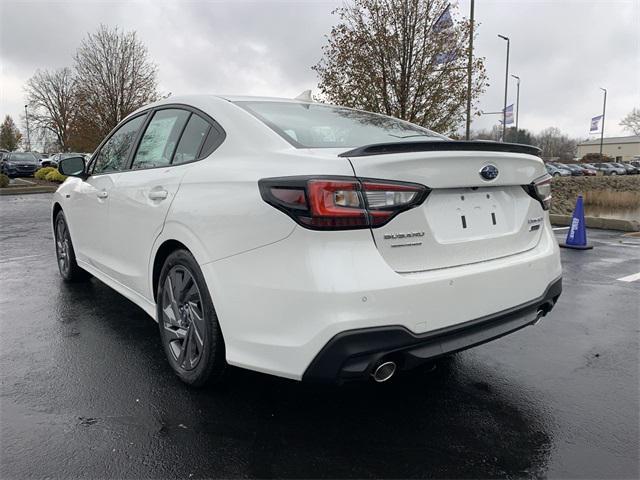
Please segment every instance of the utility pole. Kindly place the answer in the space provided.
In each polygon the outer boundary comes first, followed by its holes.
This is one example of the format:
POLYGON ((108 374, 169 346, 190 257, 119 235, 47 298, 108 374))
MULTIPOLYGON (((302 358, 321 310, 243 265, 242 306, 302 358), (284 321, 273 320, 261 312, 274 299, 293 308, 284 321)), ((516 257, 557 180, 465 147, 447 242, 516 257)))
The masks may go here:
POLYGON ((518 125, 519 125, 519 103, 520 81, 520 77, 515 75, 510 75, 517 80, 517 90, 516 111, 516 117, 515 121, 516 133, 516 142, 517 142, 519 135, 518 125))
POLYGON ((467 85, 466 128, 466 141, 470 140, 471 112, 471 103, 472 81, 472 73, 473 51, 474 29, 474 0, 471 0, 470 13, 470 28, 468 60, 467 85))
POLYGON ((508 37, 498 34, 499 38, 506 40, 507 44, 506 57, 505 84, 504 98, 503 115, 503 123, 502 142, 506 141, 505 140, 506 134, 506 116, 507 98, 508 88, 509 66, 509 60, 510 40, 508 37))
POLYGON ((28 151, 31 151, 30 136, 29 126, 28 117, 27 106, 29 105, 24 105, 25 113, 26 128, 27 132, 27 137, 28 151))
POLYGON ((600 87, 600 88, 604 93, 603 107, 602 122, 601 132, 600 147, 600 161, 602 162, 603 141, 605 124, 606 105, 607 91, 605 88, 600 87))

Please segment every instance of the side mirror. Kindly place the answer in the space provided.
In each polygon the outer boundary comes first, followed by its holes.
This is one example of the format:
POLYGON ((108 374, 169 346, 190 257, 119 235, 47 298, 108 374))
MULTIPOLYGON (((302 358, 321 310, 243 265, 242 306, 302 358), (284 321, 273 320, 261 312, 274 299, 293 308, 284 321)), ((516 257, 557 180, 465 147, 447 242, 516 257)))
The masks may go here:
POLYGON ((85 170, 86 168, 85 161, 83 157, 70 157, 60 160, 58 166, 58 170, 62 175, 78 177, 84 179, 88 177, 85 170))

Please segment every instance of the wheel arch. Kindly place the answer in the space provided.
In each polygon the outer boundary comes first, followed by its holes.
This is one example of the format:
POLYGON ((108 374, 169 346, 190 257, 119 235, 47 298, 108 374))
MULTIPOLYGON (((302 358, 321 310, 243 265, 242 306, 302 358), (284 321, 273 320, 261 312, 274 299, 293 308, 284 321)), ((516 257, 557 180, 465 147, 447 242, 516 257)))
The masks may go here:
POLYGON ((155 240, 149 256, 148 267, 148 276, 149 282, 145 296, 155 304, 159 278, 164 262, 169 254, 177 249, 183 249, 188 251, 194 258, 198 265, 203 265, 209 261, 206 248, 196 234, 186 225, 180 222, 172 221, 169 219, 165 223, 161 231, 155 240))
POLYGON ((183 249, 192 253, 184 243, 174 239, 167 239, 160 245, 156 251, 152 267, 151 277, 152 283, 151 285, 154 302, 157 296, 158 286, 161 271, 165 261, 171 253, 179 249, 183 249))
POLYGON ((62 207, 59 202, 55 202, 52 208, 52 225, 54 229, 55 227, 55 221, 57 216, 59 212, 63 210, 62 207))

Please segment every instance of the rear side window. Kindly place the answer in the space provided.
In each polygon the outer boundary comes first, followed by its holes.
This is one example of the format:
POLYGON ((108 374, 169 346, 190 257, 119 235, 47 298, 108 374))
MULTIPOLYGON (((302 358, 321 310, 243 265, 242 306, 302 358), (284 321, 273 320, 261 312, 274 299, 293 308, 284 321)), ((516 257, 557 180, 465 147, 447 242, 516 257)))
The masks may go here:
POLYGON ((141 140, 132 165, 132 169, 139 169, 166 166, 170 164, 179 138, 191 112, 179 109, 164 109, 155 112, 153 117, 149 123, 141 140))
POLYGON ((183 133, 175 153, 173 160, 173 164, 179 164, 189 162, 197 159, 198 155, 205 140, 211 128, 210 124, 199 116, 193 113, 183 133))
POLYGON ((93 174, 97 174, 104 173, 121 171, 125 168, 129 153, 139 130, 144 122, 146 115, 140 115, 127 122, 118 129, 101 148, 96 158, 93 171, 93 174))

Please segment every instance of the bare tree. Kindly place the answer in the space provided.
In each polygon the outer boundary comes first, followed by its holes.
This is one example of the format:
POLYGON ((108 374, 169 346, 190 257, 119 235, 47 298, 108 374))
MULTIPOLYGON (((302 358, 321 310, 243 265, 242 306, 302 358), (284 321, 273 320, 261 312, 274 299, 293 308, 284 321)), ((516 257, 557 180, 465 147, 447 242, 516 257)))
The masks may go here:
MULTIPOLYGON (((398 117, 443 133, 453 133, 464 120, 467 93, 466 89, 469 22, 465 20, 452 20, 447 9, 454 10, 455 6, 448 7, 448 0, 355 0, 335 11, 341 21, 330 31, 322 60, 313 67, 320 79, 319 89, 328 101, 398 117)), ((483 58, 475 58, 473 64, 472 98, 474 102, 488 85, 483 58)))
POLYGON ((97 32, 89 35, 83 40, 74 57, 77 80, 77 91, 81 117, 74 127, 74 132, 88 144, 95 145, 127 115, 148 103, 157 99, 157 67, 149 60, 147 48, 138 38, 135 31, 123 32, 116 28, 110 29, 102 24, 97 32))
POLYGON ((57 146, 63 151, 68 150, 72 125, 78 114, 77 96, 75 92, 75 82, 72 70, 66 67, 53 71, 37 71, 35 75, 29 79, 25 87, 30 111, 29 120, 35 133, 33 137, 45 138, 47 132, 55 135, 57 146))
POLYGON ((502 136, 502 127, 495 125, 489 130, 479 130, 475 132, 472 132, 471 137, 474 140, 488 140, 497 142, 501 140, 502 136))
MULTIPOLYGON (((63 151, 57 138, 50 130, 42 129, 37 129, 31 132, 31 142, 34 146, 31 150, 36 151, 50 153, 55 153, 63 151)), ((72 151, 73 138, 73 134, 70 132, 70 142, 64 147, 68 151, 72 151)))
POLYGON ((543 130, 537 135, 535 137, 535 145, 542 149, 542 158, 558 158, 564 161, 571 160, 575 157, 577 142, 561 132, 557 127, 550 127, 543 130))
POLYGON ((635 135, 640 136, 640 108, 634 107, 630 113, 626 115, 619 125, 623 126, 626 129, 630 131, 635 135))

